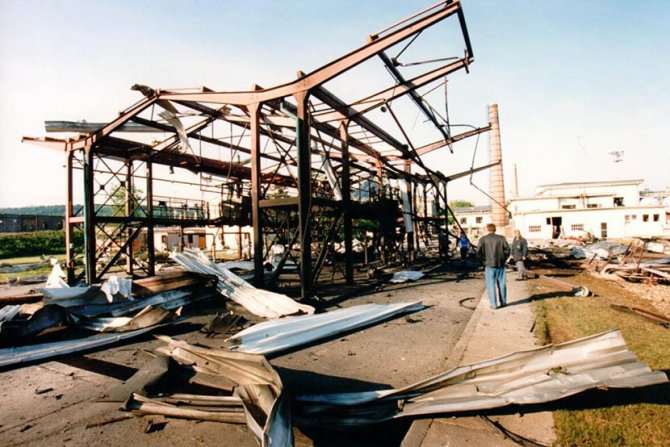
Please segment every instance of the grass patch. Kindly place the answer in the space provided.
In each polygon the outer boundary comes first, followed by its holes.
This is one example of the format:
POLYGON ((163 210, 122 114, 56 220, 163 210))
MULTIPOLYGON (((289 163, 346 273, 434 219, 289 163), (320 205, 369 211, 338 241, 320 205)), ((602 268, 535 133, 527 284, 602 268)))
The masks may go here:
POLYGON ((5 259, 0 260, 0 263, 6 263, 14 265, 21 264, 26 264, 37 263, 42 261, 42 256, 49 258, 57 258, 61 262, 65 261, 65 253, 58 253, 60 254, 44 255, 36 255, 30 256, 16 257, 5 259))
POLYGON ((17 278, 27 278, 35 276, 41 276, 45 275, 48 276, 52 269, 51 265, 47 265, 31 270, 27 271, 10 273, 0 273, 0 284, 6 284, 10 282, 10 280, 14 280, 17 278))
MULTIPOLYGON (((615 329, 620 330, 629 348, 644 362, 656 370, 670 370, 670 330, 634 314, 622 313, 611 308, 610 304, 624 304, 650 308, 640 297, 633 296, 624 288, 608 284, 600 280, 580 274, 577 278, 568 278, 572 282, 586 285, 599 296, 589 298, 555 297, 534 301, 533 306, 537 317, 535 329, 538 339, 545 343, 560 343, 615 329)), ((670 446, 670 431, 667 426, 670 419, 670 386, 664 385, 630 390, 611 390, 606 392, 588 393, 579 399, 569 401, 565 408, 554 412, 558 446, 670 446)), ((548 288, 542 287, 544 293, 548 288)))

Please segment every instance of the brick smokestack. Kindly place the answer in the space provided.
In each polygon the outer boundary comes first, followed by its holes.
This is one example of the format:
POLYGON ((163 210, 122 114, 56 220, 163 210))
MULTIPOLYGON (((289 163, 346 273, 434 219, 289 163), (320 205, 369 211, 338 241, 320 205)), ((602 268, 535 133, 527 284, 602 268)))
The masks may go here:
POLYGON ((502 154, 497 103, 488 105, 489 119, 491 128, 490 133, 490 157, 491 163, 501 160, 501 163, 493 167, 490 174, 491 183, 490 188, 490 193, 492 197, 492 221, 497 227, 501 228, 506 226, 508 222, 507 217, 507 212, 504 207, 505 203, 505 196, 503 172, 502 161, 502 154))

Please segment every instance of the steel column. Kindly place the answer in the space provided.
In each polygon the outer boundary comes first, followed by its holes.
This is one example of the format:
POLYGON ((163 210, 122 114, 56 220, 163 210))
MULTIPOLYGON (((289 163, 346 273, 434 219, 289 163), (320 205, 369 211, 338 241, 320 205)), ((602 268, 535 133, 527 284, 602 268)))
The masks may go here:
POLYGON ((348 140, 348 127, 349 121, 346 120, 341 122, 339 129, 342 158, 341 185, 344 226, 345 264, 345 274, 346 282, 349 286, 354 283, 353 266, 353 230, 351 208, 351 191, 350 162, 348 140))
POLYGON ((252 220, 254 244, 254 277, 256 286, 262 286, 264 282, 263 255, 263 240, 262 219, 260 205, 261 183, 261 154, 260 137, 261 133, 260 124, 260 111, 261 103, 250 104, 249 111, 250 116, 251 148, 251 174, 252 220))
POLYGON ((66 196, 67 198, 64 216, 65 224, 66 260, 67 276, 67 281, 70 285, 74 280, 75 259, 74 240, 74 224, 70 221, 73 214, 73 162, 74 152, 67 152, 65 157, 66 159, 66 196))
POLYGON ((313 282, 311 259, 311 242, 312 242, 310 221, 311 203, 311 158, 310 141, 309 105, 308 100, 309 92, 303 91, 294 95, 297 104, 296 137, 296 145, 298 156, 298 201, 300 245, 301 298, 306 298, 310 296, 313 282))
MULTIPOLYGON (((148 276, 155 276, 155 250, 153 212, 153 163, 151 157, 148 157, 146 161, 146 183, 147 191, 146 195, 147 205, 147 218, 146 222, 147 228, 147 239, 148 261, 148 276)), ((131 248, 128 249, 132 252, 131 248)))
MULTIPOLYGON (((444 206, 445 212, 445 245, 446 257, 449 258, 449 234, 450 236, 448 218, 450 210, 450 207, 448 203, 447 188, 447 182, 443 182, 444 198, 445 208, 444 206)), ((456 219, 455 215, 453 219, 456 219)))
POLYGON ((83 152, 84 178, 84 223, 85 241, 86 281, 89 285, 97 282, 96 267, 96 244, 94 190, 94 167, 93 163, 94 157, 93 151, 91 147, 87 147, 83 152))
MULTIPOLYGON (((133 160, 126 160, 126 180, 125 187, 126 191, 125 198, 125 213, 126 217, 130 217, 134 213, 133 198, 133 178, 132 180, 133 172, 133 160)), ((133 251, 133 245, 132 243, 128 245, 126 252, 126 272, 132 276, 134 272, 133 251)), ((130 239, 133 233, 133 229, 130 226, 127 231, 127 238, 130 239)))
POLYGON ((409 215, 412 220, 412 231, 406 234, 406 238, 408 253, 407 261, 410 263, 414 261, 414 248, 415 250, 414 237, 415 233, 414 229, 414 220, 412 217, 415 213, 413 195, 413 184, 409 176, 411 173, 412 160, 405 160, 404 166, 404 170, 408 175, 404 180, 407 193, 407 200, 410 210, 409 215))

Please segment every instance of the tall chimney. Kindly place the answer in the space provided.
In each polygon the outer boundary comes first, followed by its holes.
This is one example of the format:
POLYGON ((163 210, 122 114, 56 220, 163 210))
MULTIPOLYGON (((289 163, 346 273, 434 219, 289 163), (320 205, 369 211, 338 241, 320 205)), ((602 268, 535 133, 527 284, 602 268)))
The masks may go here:
POLYGON ((489 116, 489 120, 491 128, 490 133, 490 159, 492 163, 500 160, 502 162, 492 168, 490 176, 491 181, 492 211, 492 221, 498 228, 507 226, 507 212, 504 207, 505 203, 505 197, 503 173, 501 144, 499 124, 498 109, 497 103, 488 105, 489 116))

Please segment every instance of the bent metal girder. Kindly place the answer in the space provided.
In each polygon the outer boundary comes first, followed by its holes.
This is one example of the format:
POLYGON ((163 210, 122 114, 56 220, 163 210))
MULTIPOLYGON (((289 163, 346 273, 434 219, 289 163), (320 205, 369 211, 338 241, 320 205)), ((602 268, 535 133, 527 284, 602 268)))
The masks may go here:
MULTIPOLYGON (((147 228, 149 249, 148 274, 154 274, 153 226, 157 223, 154 208, 152 165, 162 165, 216 177, 223 184, 249 185, 253 233, 256 282, 263 283, 263 263, 268 250, 264 240, 263 212, 276 206, 283 209, 289 206, 297 213, 296 238, 289 237, 301 251, 298 257, 303 297, 308 295, 341 224, 344 228, 344 238, 347 282, 352 282, 352 189, 377 184, 381 192, 392 179, 406 191, 410 202, 406 215, 430 220, 425 204, 422 217, 416 211, 418 184, 425 195, 432 190, 439 207, 449 209, 437 174, 421 162, 421 156, 464 139, 490 130, 486 125, 454 136, 419 91, 462 69, 467 70, 474 59, 461 5, 458 0, 443 0, 370 36, 365 45, 307 74, 299 72, 295 81, 268 88, 256 86, 250 91, 218 92, 204 87, 198 90, 160 90, 138 85, 132 87, 145 97, 124 111, 111 122, 94 126, 90 123, 48 123, 48 130, 82 132, 78 137, 65 139, 27 137, 23 140, 67 153, 68 179, 68 202, 66 224, 69 241, 74 227, 83 221, 87 238, 87 281, 95 283, 110 265, 97 266, 101 246, 116 245, 128 257, 132 256, 132 239, 139 237, 138 228, 147 228), (128 215, 122 220, 128 231, 115 231, 115 240, 97 243, 95 228, 101 223, 118 224, 96 212, 94 157, 114 159, 128 165, 125 183, 127 200, 132 200, 133 163, 146 166, 145 212, 140 216, 128 215), (420 33, 451 17, 457 17, 464 45, 462 56, 446 59, 449 63, 410 77, 401 73, 401 64, 385 53, 397 44, 412 45, 420 33), (351 102, 343 101, 324 85, 372 59, 382 62, 392 75, 393 84, 351 102), (391 107, 392 102, 407 96, 435 127, 442 138, 429 144, 415 144, 391 107), (83 218, 76 216, 73 209, 71 173, 74 153, 82 153, 85 189, 83 218), (397 127, 386 129, 372 120, 372 112, 390 110, 397 127), (150 142, 144 137, 153 131, 170 135, 150 142), (128 234, 125 241, 116 241, 117 233, 128 234), (312 265, 312 251, 318 252, 316 266, 312 265), (315 213, 314 202, 320 199, 321 204, 315 213), (404 142, 393 136, 399 130, 404 142), (240 153, 250 156, 248 160, 240 160, 240 153)), ((410 251, 420 245, 409 230, 406 242, 410 251)), ((74 255, 68 245, 68 262, 74 266, 74 255)), ((203 218, 199 222, 206 225, 221 222, 203 218)))

